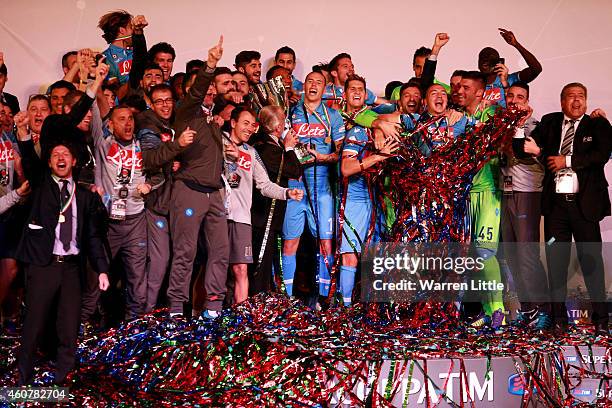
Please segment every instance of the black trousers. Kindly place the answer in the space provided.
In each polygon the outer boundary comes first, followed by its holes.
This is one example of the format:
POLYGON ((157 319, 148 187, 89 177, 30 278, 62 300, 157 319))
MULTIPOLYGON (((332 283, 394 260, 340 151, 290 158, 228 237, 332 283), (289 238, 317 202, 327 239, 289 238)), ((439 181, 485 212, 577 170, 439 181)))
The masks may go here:
POLYGON ((277 240, 281 233, 280 231, 270 230, 264 254, 263 255, 261 264, 258 271, 256 270, 265 232, 265 228, 252 227, 253 241, 252 239, 254 263, 248 265, 249 281, 249 296, 253 296, 261 292, 269 292, 273 287, 273 276, 272 271, 273 267, 278 273, 280 265, 280 261, 279 252, 277 246, 277 240))
POLYGON ((80 268, 76 258, 74 262, 52 262, 49 266, 42 267, 31 265, 26 266, 26 305, 20 352, 18 356, 18 364, 21 380, 26 384, 31 382, 35 354, 39 337, 44 327, 49 314, 49 308, 53 303, 54 299, 58 296, 56 327, 59 342, 58 346, 55 382, 61 382, 74 367, 80 317, 81 295, 80 268))
POLYGON ((567 323, 567 313, 565 302, 567 295, 568 269, 571 253, 572 235, 575 241, 578 259, 587 290, 590 297, 593 312, 592 320, 595 324, 608 321, 608 314, 605 293, 605 279, 602 252, 601 234, 599 222, 587 220, 583 215, 576 201, 567 201, 563 195, 555 195, 552 212, 544 218, 545 227, 546 253, 549 277, 549 281, 554 320, 558 323, 567 323))
POLYGON ((542 310, 549 312, 549 296, 548 279, 540 258, 540 234, 541 192, 514 192, 509 194, 505 193, 502 199, 501 231, 503 255, 511 271, 516 287, 522 310, 529 310, 537 306, 542 310))

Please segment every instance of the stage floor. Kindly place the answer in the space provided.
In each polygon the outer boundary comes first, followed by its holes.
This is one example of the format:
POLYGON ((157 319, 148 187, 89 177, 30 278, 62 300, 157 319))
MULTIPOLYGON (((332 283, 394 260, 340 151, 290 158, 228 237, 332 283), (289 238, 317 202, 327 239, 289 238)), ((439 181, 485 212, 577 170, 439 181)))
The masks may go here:
MULTIPOLYGON (((163 310, 106 332, 82 340, 79 347, 79 367, 69 384, 71 397, 64 405, 81 406, 326 406, 452 406, 501 407, 582 405, 587 406, 612 404, 612 349, 609 337, 594 337, 589 328, 578 326, 562 338, 507 326, 498 332, 479 332, 466 328, 436 305, 413 310, 409 308, 382 304, 356 305, 351 308, 333 308, 324 312, 313 312, 294 299, 276 295, 259 296, 223 312, 222 318, 212 322, 169 318, 163 310)), ((19 339, 3 337, 0 344, 0 353, 7 358, 0 362, 0 386, 12 386, 16 383, 15 355, 19 339)), ((43 364, 37 372, 37 386, 52 381, 50 364, 43 364)))

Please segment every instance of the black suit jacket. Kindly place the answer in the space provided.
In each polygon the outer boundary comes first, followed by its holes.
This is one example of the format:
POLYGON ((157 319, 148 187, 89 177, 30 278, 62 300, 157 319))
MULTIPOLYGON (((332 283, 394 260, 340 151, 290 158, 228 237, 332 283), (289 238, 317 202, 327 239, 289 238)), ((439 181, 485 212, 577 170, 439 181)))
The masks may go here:
MULTIPOLYGON (((288 178, 299 178, 302 174, 302 167, 294 151, 284 152, 284 148, 280 146, 268 135, 262 135, 254 145, 267 170, 270 180, 276 182, 283 152, 285 156, 279 186, 288 187, 288 178)), ((253 189, 253 198, 251 210, 251 219, 253 227, 264 228, 266 224, 271 204, 271 199, 262 196, 258 189, 253 189)), ((272 220, 272 230, 279 232, 282 228, 286 206, 286 201, 282 200, 277 200, 275 206, 275 211, 272 220)))
MULTIPOLYGON (((17 257, 20 261, 39 266, 45 266, 51 263, 53 255, 53 249, 60 208, 60 190, 58 185, 52 178, 48 169, 43 169, 42 162, 35 153, 32 140, 18 143, 23 160, 31 162, 25 173, 32 186, 31 209, 17 251, 17 257)), ((77 232, 76 241, 82 261, 88 256, 91 266, 98 272, 108 272, 108 264, 106 234, 104 223, 106 211, 98 195, 77 184, 75 195, 77 207, 77 232)))
MULTIPOLYGON (((573 151, 571 160, 572 168, 577 174, 579 189, 577 200, 580 210, 585 218, 592 221, 598 221, 611 214, 608 186, 604 171, 604 166, 610 158, 612 146, 612 129, 609 122, 602 118, 591 118, 585 115, 581 120, 574 136, 573 151)), ((564 117, 562 111, 545 115, 530 135, 542 150, 540 160, 546 165, 548 157, 559 155, 564 117)), ((555 191, 555 174, 546 167, 543 183, 542 206, 542 212, 545 216, 551 213, 555 191)))

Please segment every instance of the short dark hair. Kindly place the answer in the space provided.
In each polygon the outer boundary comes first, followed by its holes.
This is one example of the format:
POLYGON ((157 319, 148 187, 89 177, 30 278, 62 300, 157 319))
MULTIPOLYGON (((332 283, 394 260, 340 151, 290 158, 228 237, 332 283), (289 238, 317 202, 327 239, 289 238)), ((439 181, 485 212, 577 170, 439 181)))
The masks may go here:
POLYGON ((268 70, 266 73, 266 81, 268 81, 273 78, 273 76, 274 72, 280 69, 286 70, 288 71, 287 69, 279 65, 275 65, 269 69, 268 70))
POLYGON ((0 65, 0 75, 8 76, 7 75, 8 73, 6 63, 2 63, 4 64, 0 65))
POLYGON ((457 76, 463 77, 465 75, 466 71, 464 70, 456 70, 452 73, 451 78, 457 76))
POLYGON ((62 56, 61 63, 63 68, 69 68, 67 64, 68 64, 68 58, 71 56, 76 55, 74 56, 78 55, 78 52, 76 51, 69 51, 62 56))
POLYGON ((482 73, 479 71, 465 71, 462 76, 462 79, 467 79, 475 81, 481 83, 483 88, 485 88, 486 84, 486 75, 482 73))
POLYGON ((366 87, 366 79, 356 74, 353 74, 348 76, 346 82, 345 80, 344 88, 346 89, 351 81, 358 81, 362 83, 365 89, 366 87))
POLYGON ((82 91, 78 90, 72 90, 66 94, 63 100, 62 109, 63 110, 66 106, 73 107, 81 98, 81 97, 86 94, 82 91))
POLYGON ((109 44, 116 40, 120 28, 125 27, 129 24, 132 19, 132 15, 124 10, 115 10, 117 11, 110 12, 102 16, 99 21, 98 26, 103 32, 102 36, 105 40, 109 44))
POLYGON ((385 98, 390 101, 393 92, 397 87, 401 87, 403 83, 401 82, 403 81, 396 80, 388 83, 385 87, 385 98))
POLYGON ((67 90, 72 91, 76 90, 76 89, 75 85, 70 82, 63 80, 59 80, 50 85, 47 91, 47 95, 51 94, 53 90, 58 89, 69 89, 67 90))
POLYGON ((177 73, 176 73, 170 78, 169 82, 172 89, 173 95, 173 97, 177 100, 179 99, 177 94, 175 92, 175 87, 178 81, 180 84, 181 89, 183 89, 183 82, 186 75, 184 72, 179 72, 177 73))
POLYGON ((350 55, 344 52, 337 55, 332 59, 328 65, 329 66, 329 70, 330 72, 338 69, 339 60, 346 58, 351 59, 352 59, 350 55))
POLYGON ((236 68, 241 67, 243 67, 253 60, 260 60, 261 56, 262 55, 258 52, 253 50, 245 50, 238 53, 235 58, 235 64, 236 68))
POLYGON ((172 94, 173 94, 173 90, 171 86, 167 84, 163 83, 159 84, 158 84, 152 87, 149 93, 149 95, 151 95, 152 96, 154 92, 167 91, 168 91, 172 94))
POLYGON ((176 57, 176 54, 174 49, 169 43, 163 42, 161 42, 154 45, 150 48, 148 52, 148 56, 150 61, 154 61, 155 57, 158 53, 166 53, 171 54, 173 59, 177 58, 176 57))
POLYGON ((317 72, 321 73, 323 71, 329 72, 329 63, 327 62, 321 62, 317 64, 312 66, 312 72, 317 72))
POLYGON ((121 109, 128 109, 131 111, 132 108, 134 108, 136 107, 131 104, 127 103, 128 102, 128 98, 126 98, 126 102, 122 102, 111 109, 108 115, 108 118, 112 118, 112 117, 114 113, 115 112, 121 109))
POLYGON ((569 88, 576 87, 580 88, 584 91, 585 95, 585 99, 587 96, 587 90, 586 86, 581 83, 577 82, 573 82, 565 85, 562 89, 560 96, 561 99, 563 99, 565 93, 569 88))
POLYGON ((231 76, 232 72, 231 69, 227 67, 216 67, 214 73, 214 75, 215 77, 219 75, 226 74, 230 74, 231 76))
POLYGON ((478 57, 478 61, 489 61, 496 60, 500 58, 499 52, 495 49, 491 47, 485 47, 479 52, 478 57))
POLYGON ((413 66, 416 62, 416 58, 419 57, 427 57, 431 55, 432 50, 426 47, 422 46, 417 49, 416 50, 413 55, 413 66))
POLYGON ((133 95, 129 95, 121 100, 120 105, 115 106, 111 111, 107 117, 111 117, 113 110, 118 109, 126 108, 131 108, 135 109, 139 112, 143 112, 143 111, 147 110, 147 105, 145 100, 141 96, 136 94, 131 94, 133 95))
POLYGON ((106 82, 102 84, 102 91, 109 90, 115 94, 116 96, 117 91, 120 86, 121 85, 117 82, 115 82, 107 83, 106 82))
POLYGON ((51 154, 54 149, 59 146, 63 146, 68 149, 73 159, 76 160, 76 164, 79 165, 79 159, 77 149, 74 144, 65 136, 58 139, 53 139, 51 143, 47 148, 45 152, 41 152, 42 158, 45 158, 47 163, 48 163, 51 158, 51 154))
POLYGON ((277 61, 278 59, 280 54, 291 54, 295 62, 296 56, 295 51, 291 48, 287 46, 283 46, 277 50, 275 54, 274 61, 277 61))
POLYGON ((198 70, 204 66, 204 61, 198 59, 194 59, 189 61, 186 63, 186 73, 189 74, 190 72, 198 70))
POLYGON ((510 88, 515 87, 523 89, 527 92, 527 98, 529 98, 530 89, 528 83, 523 81, 518 81, 514 83, 508 88, 510 88))
POLYGON ((417 88, 420 92, 421 96, 423 96, 423 90, 422 92, 420 81, 415 81, 416 78, 413 78, 401 86, 399 94, 399 95, 401 99, 401 96, 404 91, 405 90, 409 88, 417 88))
POLYGON ((143 70, 143 76, 145 71, 154 70, 158 70, 164 72, 158 64, 151 61, 150 61, 148 62, 147 62, 143 70))
POLYGON ((244 112, 248 112, 254 117, 257 119, 258 117, 254 110, 249 107, 245 106, 237 106, 236 108, 232 110, 231 114, 230 119, 233 120, 237 121, 242 113, 244 112))

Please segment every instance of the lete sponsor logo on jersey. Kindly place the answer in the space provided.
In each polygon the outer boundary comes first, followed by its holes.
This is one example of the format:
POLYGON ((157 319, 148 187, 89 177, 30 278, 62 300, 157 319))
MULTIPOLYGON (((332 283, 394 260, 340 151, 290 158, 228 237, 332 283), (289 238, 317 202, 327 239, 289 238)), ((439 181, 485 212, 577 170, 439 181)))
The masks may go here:
POLYGON ((493 88, 488 89, 484 92, 483 99, 495 102, 500 101, 502 98, 502 92, 500 88, 495 87, 493 88))
POLYGON ((252 166, 252 159, 251 155, 246 152, 240 150, 239 154, 240 154, 236 162, 237 165, 244 170, 249 171, 251 170, 252 166))
POLYGON ((163 142, 167 142, 172 141, 173 137, 174 136, 170 133, 161 133, 160 136, 161 141, 163 142))
POLYGON ((324 125, 319 123, 303 123, 299 124, 293 124, 293 129, 298 137, 309 138, 315 137, 316 138, 322 138, 326 137, 326 129, 324 125))
POLYGON ((5 163, 3 162, 9 161, 13 161, 15 157, 14 156, 14 151, 12 143, 9 141, 3 141, 0 145, 0 162, 5 163))
POLYGON ((118 166, 122 165, 121 166, 125 168, 131 168, 134 164, 135 169, 142 170, 142 153, 138 147, 135 152, 135 157, 132 157, 132 148, 121 149, 117 143, 113 143, 110 148, 108 152, 107 157, 108 161, 118 166), (133 160, 136 162, 133 164, 133 160))

